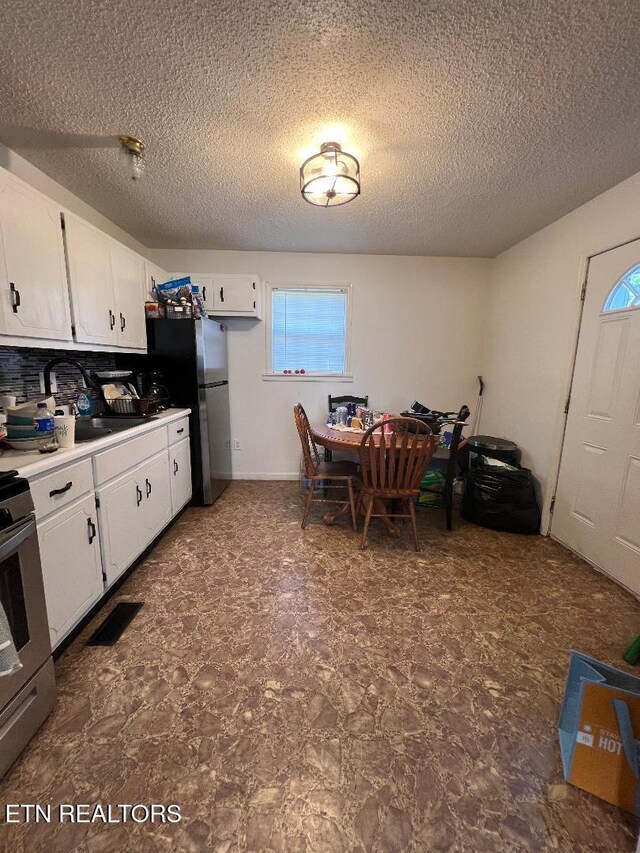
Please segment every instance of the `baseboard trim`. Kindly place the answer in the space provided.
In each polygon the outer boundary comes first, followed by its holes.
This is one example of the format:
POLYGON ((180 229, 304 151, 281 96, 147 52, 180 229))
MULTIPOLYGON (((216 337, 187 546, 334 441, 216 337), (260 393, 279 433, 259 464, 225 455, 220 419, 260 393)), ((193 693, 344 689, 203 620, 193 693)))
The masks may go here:
POLYGON ((271 480, 288 481, 297 481, 299 478, 299 473, 283 473, 261 472, 250 472, 248 473, 234 473, 232 479, 235 480, 254 480, 267 481, 271 480))

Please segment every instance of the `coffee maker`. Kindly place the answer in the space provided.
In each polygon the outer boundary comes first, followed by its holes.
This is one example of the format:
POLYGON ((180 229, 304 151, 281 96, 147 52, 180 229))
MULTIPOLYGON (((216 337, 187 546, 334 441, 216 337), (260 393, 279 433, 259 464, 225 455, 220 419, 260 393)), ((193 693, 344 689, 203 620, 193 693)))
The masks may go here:
POLYGON ((153 404, 156 411, 164 410, 168 407, 170 396, 168 389, 163 383, 163 377, 161 373, 157 371, 140 373, 136 377, 136 383, 139 395, 150 400, 153 404))

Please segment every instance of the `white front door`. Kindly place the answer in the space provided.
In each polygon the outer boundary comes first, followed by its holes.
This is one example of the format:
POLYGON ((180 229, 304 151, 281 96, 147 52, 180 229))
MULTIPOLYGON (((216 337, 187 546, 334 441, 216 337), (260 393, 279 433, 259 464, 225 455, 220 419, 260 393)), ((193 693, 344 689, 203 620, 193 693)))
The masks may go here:
POLYGON ((591 259, 577 353, 571 397, 551 531, 551 535, 640 596, 640 239, 591 259))

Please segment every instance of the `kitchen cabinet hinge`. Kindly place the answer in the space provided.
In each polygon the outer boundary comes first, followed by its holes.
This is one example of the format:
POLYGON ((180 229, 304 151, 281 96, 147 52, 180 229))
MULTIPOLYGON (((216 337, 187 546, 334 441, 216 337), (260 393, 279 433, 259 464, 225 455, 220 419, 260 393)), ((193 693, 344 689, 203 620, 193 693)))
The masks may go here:
POLYGON ((553 514, 555 506, 556 498, 555 496, 554 496, 551 501, 550 508, 550 514, 553 514))
POLYGON ((65 224, 64 213, 61 212, 60 215, 60 219, 61 227, 62 231, 65 231, 65 224))
POLYGON ((571 395, 570 393, 569 396, 567 398, 564 411, 565 414, 568 414, 570 405, 571 395))
POLYGON ((256 307, 256 303, 254 299, 253 304, 253 309, 257 308, 256 307))
POLYGON ((256 288, 256 284, 257 283, 253 282, 253 286, 252 284, 254 291, 256 288))
POLYGON ((106 583, 107 581, 107 576, 105 571, 102 572, 103 582, 106 583))
POLYGON ((582 287, 580 299, 583 303, 584 302, 586 297, 587 281, 585 280, 582 287))
POLYGON ((98 496, 95 496, 95 502, 96 508, 100 508, 100 501, 98 496))

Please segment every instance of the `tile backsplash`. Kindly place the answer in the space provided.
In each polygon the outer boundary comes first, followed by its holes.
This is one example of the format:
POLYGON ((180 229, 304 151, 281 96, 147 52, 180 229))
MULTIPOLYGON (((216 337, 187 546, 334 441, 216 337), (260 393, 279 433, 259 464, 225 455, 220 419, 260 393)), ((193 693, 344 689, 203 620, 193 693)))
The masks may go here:
MULTIPOLYGON (((88 371, 115 369, 115 357, 112 353, 69 352, 61 350, 29 349, 24 348, 0 346, 0 394, 11 394, 17 396, 17 403, 42 396, 39 375, 48 361, 56 357, 66 356, 80 363, 88 371)), ((71 365, 60 364, 54 368, 58 389, 54 396, 58 405, 68 404, 74 400, 83 385, 82 377, 76 368, 71 365)))

